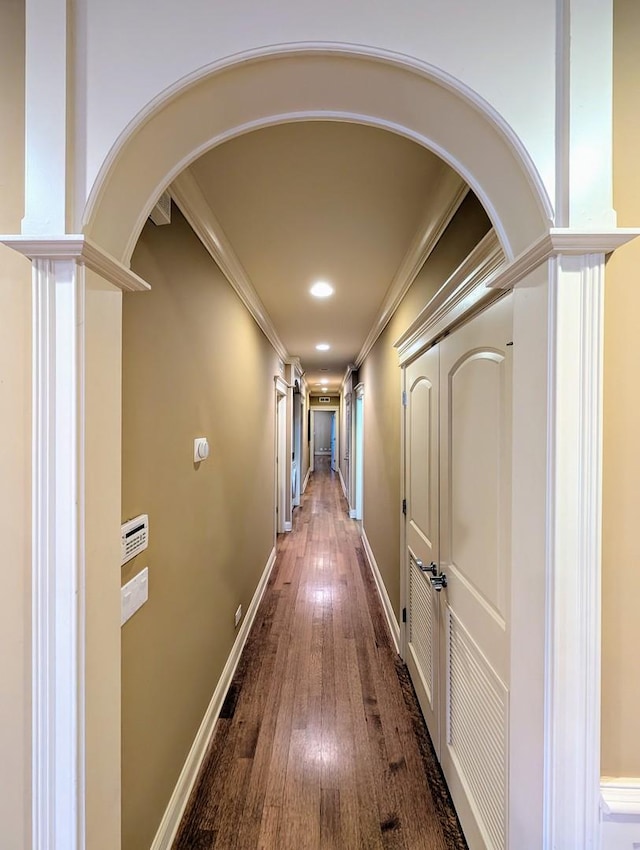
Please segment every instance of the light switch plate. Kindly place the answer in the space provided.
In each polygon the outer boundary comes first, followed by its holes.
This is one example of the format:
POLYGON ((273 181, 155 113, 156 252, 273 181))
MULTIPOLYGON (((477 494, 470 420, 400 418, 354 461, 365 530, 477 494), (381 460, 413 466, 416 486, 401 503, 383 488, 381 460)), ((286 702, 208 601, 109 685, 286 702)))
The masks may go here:
POLYGON ((199 437, 194 439, 194 463, 199 463, 208 458, 209 454, 209 445, 206 437, 199 437))
POLYGON ((148 569, 146 566, 142 571, 135 576, 121 588, 121 625, 131 618, 136 611, 148 600, 148 569))

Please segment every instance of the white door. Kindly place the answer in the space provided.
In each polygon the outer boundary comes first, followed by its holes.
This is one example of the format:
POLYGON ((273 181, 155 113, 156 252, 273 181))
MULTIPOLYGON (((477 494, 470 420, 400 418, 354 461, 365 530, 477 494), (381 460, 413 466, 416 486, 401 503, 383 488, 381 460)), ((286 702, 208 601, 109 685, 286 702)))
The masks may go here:
POLYGON ((406 455, 408 608, 407 662, 470 850, 506 850, 508 800, 507 791, 510 548, 511 514, 511 386, 512 298, 507 296, 445 338, 440 344, 407 367, 406 455), (439 577, 422 572, 416 565, 418 559, 426 566, 434 560, 447 583, 438 591, 424 589, 439 577), (439 467, 439 494, 434 482, 439 467))
POLYGON ((512 297, 507 296, 441 342, 440 489, 440 566, 448 581, 442 593, 443 611, 441 632, 446 649, 441 658, 441 681, 447 684, 442 693, 447 720, 446 739, 441 749, 441 764, 470 848, 506 849, 509 644, 509 608, 511 528, 512 297))
POLYGON ((405 368, 405 389, 407 396, 405 427, 405 443, 406 543, 405 566, 407 573, 407 613, 405 658, 436 752, 440 751, 439 658, 439 595, 432 587, 430 578, 436 571, 439 558, 438 540, 439 534, 438 412, 439 376, 439 350, 435 346, 405 368))

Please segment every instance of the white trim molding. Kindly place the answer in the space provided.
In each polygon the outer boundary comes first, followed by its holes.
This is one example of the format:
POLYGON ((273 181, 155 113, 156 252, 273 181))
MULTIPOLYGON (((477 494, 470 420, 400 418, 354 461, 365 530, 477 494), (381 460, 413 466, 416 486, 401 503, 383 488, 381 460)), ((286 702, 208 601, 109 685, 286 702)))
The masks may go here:
POLYGON ((640 228, 619 228, 595 231, 572 228, 552 228, 543 235, 511 262, 499 271, 486 285, 491 288, 502 289, 509 289, 548 259, 558 255, 608 254, 640 235, 640 228))
POLYGON ((393 344, 397 348, 401 366, 413 358, 435 340, 444 330, 471 310, 476 309, 483 303, 495 297, 495 293, 487 292, 487 283, 498 268, 505 265, 504 255, 494 230, 490 230, 437 291, 414 321, 393 344))
POLYGON ((304 478, 302 486, 302 493, 304 493, 305 492, 310 478, 311 472, 311 465, 310 465, 304 478))
POLYGON ((123 291, 146 291, 151 288, 148 283, 85 236, 81 234, 69 234, 65 235, 35 238, 28 236, 0 235, 0 243, 4 244, 31 259, 74 260, 79 265, 84 265, 123 291))
POLYGON ((169 189, 171 196, 210 255, 221 270, 240 299, 266 336, 281 359, 287 363, 295 363, 296 359, 291 358, 280 338, 267 311, 223 229, 214 214, 191 171, 187 169, 174 180, 169 189))
POLYGON ((549 260, 549 435, 547 467, 547 529, 545 691, 545 817, 544 846, 551 848, 579 847, 585 850, 598 850, 600 821, 600 628, 602 413, 602 375, 604 276, 605 254, 596 253, 577 256, 562 255, 549 260))
POLYGON ((355 361, 356 369, 362 364, 388 323, 426 261, 432 252, 469 191, 467 183, 452 169, 445 167, 438 183, 430 197, 427 210, 415 235, 392 280, 381 308, 363 345, 355 361))
POLYGON ((151 846, 150 850, 170 850, 177 833, 180 823, 205 755, 243 650, 276 560, 276 551, 275 546, 271 552, 259 582, 211 700, 190 750, 151 846))
POLYGON ((602 809, 601 832, 601 841, 600 850, 636 850, 640 844, 640 778, 619 778, 603 777, 601 781, 602 809))
MULTIPOLYGON (((615 778, 602 776, 600 785, 602 800, 603 815, 620 815, 640 818, 640 777, 619 777, 615 778)), ((640 839, 640 828, 639 830, 639 841, 640 839)))
POLYGON ((85 792, 84 767, 84 543, 83 524, 84 497, 83 476, 84 367, 84 270, 73 259, 33 259, 33 414, 32 661, 33 667, 32 690, 32 825, 34 850, 81 850, 85 847, 84 802, 85 792))
POLYGON ((490 230, 440 288, 414 321, 393 344, 398 350, 401 365, 406 363, 435 341, 442 333, 474 311, 489 303, 495 296, 491 290, 509 290, 546 261, 558 256, 577 256, 591 254, 608 254, 640 235, 640 228, 621 228, 602 231, 591 231, 567 228, 552 228, 511 262, 507 263, 494 231, 490 230))
POLYGON ((363 527, 361 534, 364 552, 372 572, 394 644, 395 651, 399 654, 400 642, 400 627, 394 611, 385 585, 373 552, 363 527))

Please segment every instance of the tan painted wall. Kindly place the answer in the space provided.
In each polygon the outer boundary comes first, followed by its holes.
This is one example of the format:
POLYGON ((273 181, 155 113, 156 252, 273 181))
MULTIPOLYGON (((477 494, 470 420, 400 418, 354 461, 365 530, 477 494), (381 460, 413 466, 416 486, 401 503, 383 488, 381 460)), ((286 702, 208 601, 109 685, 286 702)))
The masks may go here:
MULTIPOLYGON (((640 280, 640 241, 636 240, 618 251, 610 258, 607 268, 605 303, 605 378, 604 425, 602 730, 602 771, 603 775, 640 777, 640 732, 638 724, 638 706, 640 702, 640 554, 637 533, 640 504, 640 280)), ((640 4, 635 0, 616 0, 614 8, 614 202, 620 226, 640 226, 640 4)))
POLYGON ((400 614, 400 571, 399 567, 401 484, 401 373, 393 343, 407 327, 436 291, 488 230, 489 222, 479 202, 471 194, 465 200, 443 236, 399 306, 391 320, 360 368, 359 379, 364 385, 364 529, 373 551, 396 615, 400 614))
MULTIPOLYGON (((31 846, 30 831, 30 725, 30 533, 31 345, 31 267, 29 261, 4 246, 0 246, 0 316, 3 322, 0 337, 0 535, 3 543, 0 561, 0 667, 2 674, 0 693, 0 843, 2 850, 23 850, 31 846)), ((19 232, 23 213, 24 151, 23 117, 24 81, 24 0, 2 0, 0 9, 0 233, 19 232)))
POLYGON ((150 547, 122 569, 123 582, 149 566, 149 600, 122 629, 122 748, 123 850, 138 850, 149 847, 236 637, 233 614, 240 603, 246 612, 274 544, 274 380, 278 360, 271 346, 176 209, 172 225, 158 228, 148 223, 134 254, 133 268, 154 287, 150 293, 125 295, 123 318, 123 520, 144 512, 150 517, 150 547), (193 438, 207 435, 211 449, 210 459, 196 467, 193 462, 193 438))
POLYGON ((92 273, 87 271, 85 306, 86 351, 85 394, 86 424, 85 438, 86 500, 85 550, 86 554, 86 730, 87 798, 86 802, 87 846, 88 850, 113 850, 120 847, 120 570, 120 551, 119 538, 121 491, 121 356, 122 292, 92 273))

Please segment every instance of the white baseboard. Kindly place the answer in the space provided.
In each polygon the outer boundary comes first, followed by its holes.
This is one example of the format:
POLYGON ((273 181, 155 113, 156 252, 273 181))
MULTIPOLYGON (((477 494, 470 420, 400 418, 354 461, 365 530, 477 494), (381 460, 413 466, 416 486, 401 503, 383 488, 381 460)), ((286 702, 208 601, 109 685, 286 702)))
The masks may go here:
POLYGON ((276 559, 276 551, 275 546, 272 550, 222 673, 179 777, 152 844, 150 850, 170 850, 176 835, 188 801, 208 746, 243 649, 276 559))
POLYGON ((601 781, 602 809, 601 836, 601 850, 637 850, 640 846, 640 778, 614 778, 604 777, 601 781))
POLYGON ((311 473, 312 470, 310 465, 305 476, 302 486, 302 491, 300 492, 304 493, 306 489, 311 473))
POLYGON ((400 628, 383 580, 364 529, 361 534, 364 550, 372 572, 383 607, 396 650, 399 654, 400 640, 400 628))
POLYGON ((356 519, 356 513, 357 513, 355 509, 350 509, 349 512, 349 517, 352 519, 356 519))

